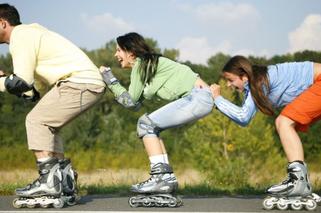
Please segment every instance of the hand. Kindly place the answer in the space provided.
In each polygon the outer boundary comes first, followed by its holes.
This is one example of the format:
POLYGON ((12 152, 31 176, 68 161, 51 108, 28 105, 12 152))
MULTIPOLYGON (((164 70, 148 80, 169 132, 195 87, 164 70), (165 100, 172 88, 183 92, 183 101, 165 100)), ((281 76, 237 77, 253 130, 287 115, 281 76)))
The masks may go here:
POLYGON ((40 94, 33 86, 32 90, 29 91, 22 94, 22 98, 28 101, 35 102, 39 100, 40 98, 40 94))
POLYGON ((101 73, 111 71, 111 68, 107 66, 108 67, 104 66, 100 66, 99 70, 101 73))
POLYGON ((212 93, 212 95, 214 99, 221 95, 220 89, 220 85, 214 83, 214 85, 213 83, 210 87, 210 89, 212 93))
POLYGON ((110 67, 107 67, 101 66, 99 69, 102 75, 104 82, 109 86, 115 84, 119 82, 118 80, 113 74, 110 67))
POLYGON ((0 70, 0 77, 5 77, 6 75, 4 71, 0 70))

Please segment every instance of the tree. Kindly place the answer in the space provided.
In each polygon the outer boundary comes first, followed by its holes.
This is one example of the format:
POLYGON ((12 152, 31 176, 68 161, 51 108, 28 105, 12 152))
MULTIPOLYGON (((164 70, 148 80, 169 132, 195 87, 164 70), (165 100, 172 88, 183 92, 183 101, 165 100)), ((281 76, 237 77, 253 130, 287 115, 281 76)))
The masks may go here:
POLYGON ((177 61, 177 60, 179 56, 179 50, 175 49, 164 49, 163 54, 163 56, 173 60, 176 61, 177 61))

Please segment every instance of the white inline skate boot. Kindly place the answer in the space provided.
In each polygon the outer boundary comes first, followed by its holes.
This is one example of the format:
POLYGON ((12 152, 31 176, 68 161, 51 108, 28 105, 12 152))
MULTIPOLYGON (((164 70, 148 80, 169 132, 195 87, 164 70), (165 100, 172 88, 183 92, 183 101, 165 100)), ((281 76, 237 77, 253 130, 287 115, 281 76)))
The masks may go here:
POLYGON ((62 174, 60 170, 60 166, 57 158, 51 158, 46 161, 41 163, 37 162, 39 169, 39 178, 32 183, 28 185, 24 188, 20 188, 16 189, 16 195, 19 197, 13 200, 13 206, 16 208, 21 208, 23 207, 34 208, 38 206, 46 208, 52 205, 55 208, 62 208, 64 205, 64 201, 61 197, 62 191, 62 174))
POLYGON ((308 173, 306 165, 302 162, 295 161, 291 163, 290 162, 287 169, 288 175, 287 179, 282 182, 282 183, 272 186, 267 189, 267 193, 271 195, 263 200, 263 207, 268 210, 272 210, 275 206, 281 210, 285 210, 290 207, 294 210, 300 210, 304 207, 308 210, 316 210, 318 200, 320 197, 312 192, 312 188, 308 177, 308 173))
POLYGON ((139 207, 137 206, 151 207, 155 206, 160 207, 177 207, 182 205, 182 200, 178 197, 171 195, 176 191, 178 187, 178 183, 176 178, 173 173, 172 169, 168 164, 162 163, 158 163, 152 167, 150 174, 151 176, 149 179, 141 183, 136 184, 132 186, 131 191, 141 195, 134 196, 129 199, 129 203, 131 207, 139 207))
POLYGON ((62 184, 63 190, 62 197, 67 205, 71 206, 76 204, 77 202, 80 198, 77 193, 78 193, 77 185, 77 181, 78 175, 76 171, 72 168, 70 159, 61 159, 63 160, 59 160, 60 167, 62 174, 62 184))

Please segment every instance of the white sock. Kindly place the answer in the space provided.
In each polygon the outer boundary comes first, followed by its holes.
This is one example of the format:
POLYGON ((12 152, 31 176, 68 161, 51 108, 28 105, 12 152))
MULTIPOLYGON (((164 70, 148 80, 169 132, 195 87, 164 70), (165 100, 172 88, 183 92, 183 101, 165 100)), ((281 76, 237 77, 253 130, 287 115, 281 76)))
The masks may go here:
POLYGON ((167 154, 163 154, 164 162, 167 164, 169 164, 168 155, 167 154))
POLYGON ((43 157, 45 158, 41 158, 37 159, 37 162, 41 163, 46 161, 50 159, 52 157, 43 157))
POLYGON ((159 155, 154 155, 149 157, 151 169, 155 164, 160 163, 166 163, 164 159, 164 158, 163 154, 159 155))

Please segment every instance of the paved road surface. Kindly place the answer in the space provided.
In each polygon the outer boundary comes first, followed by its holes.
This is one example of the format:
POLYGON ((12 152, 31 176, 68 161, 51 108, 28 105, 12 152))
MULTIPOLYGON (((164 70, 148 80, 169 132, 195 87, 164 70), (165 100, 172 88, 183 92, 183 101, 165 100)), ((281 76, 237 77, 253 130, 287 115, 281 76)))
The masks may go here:
MULTIPOLYGON (((233 196, 235 197, 227 196, 205 197, 197 197, 181 196, 184 202, 184 205, 178 208, 158 208, 154 207, 150 208, 145 208, 141 207, 137 208, 131 208, 128 204, 128 197, 119 197, 112 195, 89 195, 81 198, 76 206, 65 207, 61 209, 56 209, 52 208, 44 209, 40 208, 32 209, 25 208, 21 209, 16 209, 12 207, 12 200, 16 197, 12 196, 0 196, 0 212, 16 212, 27 211, 48 212, 57 211, 61 212, 80 211, 120 212, 127 212, 131 211, 144 212, 148 211, 157 212, 207 212, 264 212, 268 213, 273 212, 291 212, 289 211, 281 211, 277 210, 271 211, 267 211, 262 208, 262 196, 233 196)), ((321 212, 321 206, 318 206, 315 212, 321 212)), ((295 213, 304 212, 308 212, 306 211, 295 211, 295 213)))

